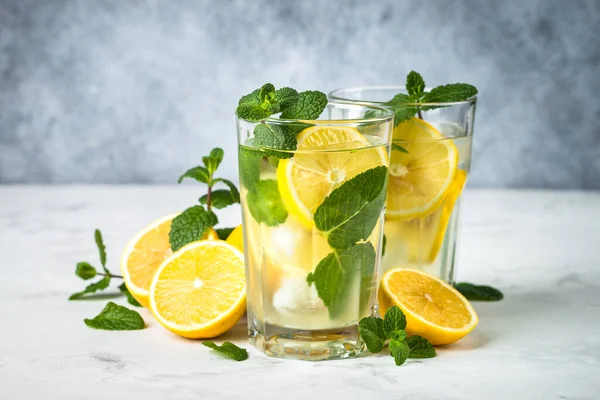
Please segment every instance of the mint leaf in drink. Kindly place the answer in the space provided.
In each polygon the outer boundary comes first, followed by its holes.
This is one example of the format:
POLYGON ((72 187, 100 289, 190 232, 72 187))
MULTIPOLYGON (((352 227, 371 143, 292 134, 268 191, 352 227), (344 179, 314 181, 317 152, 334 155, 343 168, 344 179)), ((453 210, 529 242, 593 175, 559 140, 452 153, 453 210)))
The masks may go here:
POLYGON ((410 349, 409 358, 431 358, 436 356, 436 351, 432 344, 426 339, 417 335, 409 337, 405 340, 410 349))
POLYGON ((84 321, 86 325, 94 329, 111 330, 139 330, 145 327, 144 321, 137 311, 130 310, 125 307, 118 305, 113 302, 109 302, 103 310, 97 316, 92 319, 85 319, 84 321))
POLYGON ((381 256, 383 257, 385 254, 386 249, 387 241, 386 235, 384 233, 382 240, 383 241, 381 249, 381 256))
POLYGON ((230 342, 224 342, 220 347, 211 341, 203 341, 203 345, 212 349, 223 355, 236 361, 243 361, 248 359, 248 354, 246 350, 237 346, 230 342))
POLYGON ((410 349, 406 341, 407 340, 401 340, 391 339, 389 343, 390 354, 394 357, 395 364, 398 366, 402 365, 408 358, 410 353, 410 349))
POLYGON ((410 153, 405 148, 395 143, 392 143, 392 151, 398 151, 406 154, 410 153))
POLYGON ((106 267, 106 248, 103 242, 102 234, 101 233, 99 229, 96 229, 94 235, 96 244, 98 249, 100 261, 103 268, 106 273, 110 273, 106 267))
POLYGON ((502 292, 499 290, 490 286, 484 285, 476 285, 471 283, 465 282, 457 283, 454 286, 464 297, 471 301, 498 301, 502 300, 504 296, 502 292))
POLYGON ((380 318, 369 316, 360 320, 358 330, 369 351, 372 353, 378 353, 383 349, 386 339, 383 329, 383 320, 380 318))
POLYGON ((289 107, 294 105, 298 101, 299 97, 298 92, 294 89, 288 87, 284 87, 279 89, 275 91, 273 99, 279 104, 280 110, 285 110, 289 107))
POLYGON ((475 87, 469 84, 461 83, 455 83, 436 87, 424 95, 421 101, 425 103, 429 102, 433 103, 452 102, 464 101, 476 95, 478 91, 475 87))
POLYGON ((119 286, 119 290, 126 296, 128 303, 134 306, 138 307, 142 307, 142 306, 133 296, 129 291, 124 282, 119 286))
POLYGON ((327 104, 327 97, 324 93, 317 91, 306 91, 300 93, 296 102, 282 111, 281 118, 284 119, 314 120, 318 119, 325 108, 327 104))
POLYGON ((353 285, 357 280, 361 281, 360 293, 364 293, 364 296, 370 296, 372 284, 371 280, 363 280, 362 278, 372 276, 375 265, 375 250, 370 242, 357 244, 347 249, 337 250, 331 253, 321 260, 313 272, 309 273, 306 281, 310 285, 314 284, 320 298, 328 309, 330 318, 334 319, 344 312, 348 305, 347 301, 350 297, 353 285))
POLYGON ((410 105, 399 105, 392 107, 394 112, 394 128, 401 123, 410 119, 417 115, 420 109, 419 107, 410 105))
POLYGON ((215 230, 219 239, 222 240, 226 240, 230 235, 235 228, 219 228, 215 230))
MULTIPOLYGON (((201 157, 204 165, 211 176, 216 171, 222 160, 224 155, 224 151, 220 148, 215 148, 211 150, 208 156, 201 157)), ((206 183, 208 182, 203 182, 206 183)))
POLYGON ((184 178, 189 178, 194 179, 200 182, 208 184, 211 179, 211 174, 207 168, 200 166, 192 168, 187 171, 182 175, 178 178, 178 183, 182 182, 184 178))
MULTIPOLYGON (((253 190, 257 183, 259 182, 260 178, 261 165, 263 164, 263 160, 268 156, 263 151, 251 148, 253 147, 240 146, 238 156, 239 164, 240 184, 244 186, 249 190, 253 190)), ((252 139, 250 145, 254 145, 254 140, 252 139)))
POLYGON ((95 277, 97 273, 96 269, 88 263, 86 262, 78 262, 76 266, 76 275, 82 279, 87 280, 91 279, 95 277))
POLYGON ((290 150, 295 150, 297 145, 296 134, 291 134, 278 125, 261 123, 254 128, 255 144, 260 147, 268 154, 280 158, 289 158, 293 156, 293 153, 289 153, 274 151, 271 149, 290 150))
POLYGON ((406 89, 409 95, 415 96, 419 96, 423 94, 425 89, 425 84, 424 80, 420 74, 414 71, 410 71, 407 77, 406 82, 406 89))
POLYGON ((407 324, 405 315, 398 306, 393 306, 386 311, 383 322, 383 326, 385 334, 388 338, 391 338, 394 332, 404 330, 407 324))
POLYGON ((218 223, 216 215, 211 211, 205 210, 203 206, 194 206, 187 209, 173 219, 169 234, 169 240, 173 251, 176 251, 187 244, 201 239, 204 234, 212 227, 218 223))
POLYGON ((90 294, 106 289, 110 284, 111 279, 111 275, 107 274, 100 280, 87 286, 83 291, 72 294, 69 298, 69 300, 78 300, 83 298, 90 294))
POLYGON ((250 213, 255 220, 268 226, 276 226, 284 222, 287 218, 288 214, 280 195, 277 180, 261 180, 255 185, 254 189, 250 191, 247 197, 247 202, 250 213))
POLYGON ((317 209, 314 215, 316 228, 327 235, 330 246, 336 249, 343 249, 348 248, 360 241, 365 240, 369 237, 381 215, 386 198, 387 167, 379 166, 357 175, 334 190, 317 209))

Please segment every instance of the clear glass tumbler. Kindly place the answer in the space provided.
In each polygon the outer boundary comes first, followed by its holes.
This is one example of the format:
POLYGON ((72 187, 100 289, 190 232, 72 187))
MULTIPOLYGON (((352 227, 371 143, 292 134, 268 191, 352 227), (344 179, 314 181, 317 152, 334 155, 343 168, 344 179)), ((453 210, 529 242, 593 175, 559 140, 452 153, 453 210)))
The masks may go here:
MULTIPOLYGON (((465 101, 441 103, 406 104, 401 108, 397 106, 393 109, 401 115, 410 107, 419 107, 414 117, 403 121, 395 120, 394 124, 385 225, 386 247, 382 262, 382 273, 394 267, 412 267, 435 275, 450 283, 454 282, 456 270, 456 259, 460 205, 460 197, 470 169, 472 141, 476 96, 465 101)), ((400 86, 341 88, 330 93, 329 98, 333 100, 350 101, 382 106, 388 106, 387 102, 399 93, 406 93, 405 88, 400 86)))
POLYGON ((360 319, 375 311, 377 275, 381 256, 383 216, 387 191, 387 180, 393 119, 393 114, 385 108, 338 102, 330 102, 319 120, 304 121, 269 118, 257 123, 238 119, 239 163, 246 271, 248 327, 250 342, 269 356, 310 360, 320 360, 354 357, 366 349, 356 330, 360 319), (256 145, 259 135, 263 142, 278 137, 292 137, 292 150, 256 145))

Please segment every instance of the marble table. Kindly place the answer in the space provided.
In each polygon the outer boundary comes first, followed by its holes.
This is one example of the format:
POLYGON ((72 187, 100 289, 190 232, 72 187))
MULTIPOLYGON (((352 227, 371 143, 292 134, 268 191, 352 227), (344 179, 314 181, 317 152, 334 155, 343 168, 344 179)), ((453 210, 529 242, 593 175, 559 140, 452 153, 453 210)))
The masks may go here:
MULTIPOLYGON (((541 191, 466 190, 459 255, 459 279, 501 287, 507 297, 500 303, 475 303, 481 323, 471 335, 452 346, 439 349, 437 359, 412 360, 397 368, 388 355, 377 355, 348 360, 315 363, 268 358, 247 345, 243 321, 221 338, 249 348, 250 359, 240 363, 223 359, 196 341, 179 338, 159 326, 145 309, 141 311, 148 329, 130 332, 112 332, 89 329, 82 319, 96 315, 109 299, 126 304, 114 289, 99 300, 68 302, 67 296, 85 285, 73 274, 76 261, 97 259, 92 230, 97 227, 104 232, 110 268, 117 271, 120 252, 132 234, 159 216, 183 209, 198 198, 200 188, 194 185, 172 186, 0 186, 0 400, 39 398, 60 399, 387 399, 600 399, 600 193, 541 191)), ((220 215, 227 225, 239 222, 239 208, 220 215)))

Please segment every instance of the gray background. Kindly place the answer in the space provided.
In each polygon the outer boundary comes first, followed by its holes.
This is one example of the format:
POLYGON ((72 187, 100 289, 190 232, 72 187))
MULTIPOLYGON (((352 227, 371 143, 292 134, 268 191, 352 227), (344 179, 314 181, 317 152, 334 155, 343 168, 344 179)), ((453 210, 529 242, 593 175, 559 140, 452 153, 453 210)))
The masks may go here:
POLYGON ((0 0, 0 182, 7 183, 173 183, 182 171, 200 162, 200 157, 216 144, 226 149, 225 177, 236 177, 234 111, 237 99, 268 80, 279 86, 328 91, 337 87, 378 84, 401 84, 410 68, 422 72, 429 85, 460 81, 472 83, 481 90, 476 120, 471 186, 600 189, 600 0, 442 1, 314 1, 82 0, 0 0))

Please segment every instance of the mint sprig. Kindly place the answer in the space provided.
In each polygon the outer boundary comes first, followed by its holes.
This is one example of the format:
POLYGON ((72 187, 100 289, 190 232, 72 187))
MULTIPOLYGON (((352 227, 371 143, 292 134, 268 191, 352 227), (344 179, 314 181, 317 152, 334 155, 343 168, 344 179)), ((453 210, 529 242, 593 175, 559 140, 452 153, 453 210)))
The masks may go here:
POLYGON ((392 306, 385 314, 384 319, 372 316, 361 319, 358 329, 360 335, 371 353, 377 353, 383 350, 387 343, 391 356, 394 358, 396 365, 401 365, 409 358, 430 358, 435 357, 436 353, 435 349, 428 340, 420 336, 416 335, 408 337, 405 330, 406 326, 406 318, 403 312, 396 306, 392 306))
POLYGON ((113 302, 109 302, 101 312, 95 317, 91 319, 85 319, 84 321, 87 326, 95 329, 110 330, 139 330, 145 328, 145 323, 141 316, 136 311, 130 310, 125 307, 118 305, 113 302))
POLYGON ((226 341, 220 346, 211 341, 203 341, 203 345, 212 349, 216 351, 224 356, 237 361, 243 361, 248 359, 248 354, 246 350, 237 346, 230 342, 226 341))
POLYGON ((486 285, 476 285, 471 283, 465 282, 460 282, 462 283, 457 283, 453 286, 468 300, 473 301, 501 301, 504 297, 503 293, 499 290, 493 287, 486 285))
POLYGON ((393 110, 395 115, 394 124, 397 125, 417 115, 422 119, 422 110, 432 110, 437 108, 446 107, 443 105, 432 105, 426 103, 440 103, 464 101, 474 96, 478 93, 477 89, 472 85, 463 83, 456 83, 439 86, 432 89, 428 92, 425 91, 425 82, 421 75, 414 71, 410 71, 406 80, 406 88, 407 94, 401 93, 397 94, 389 101, 384 103, 393 110))

